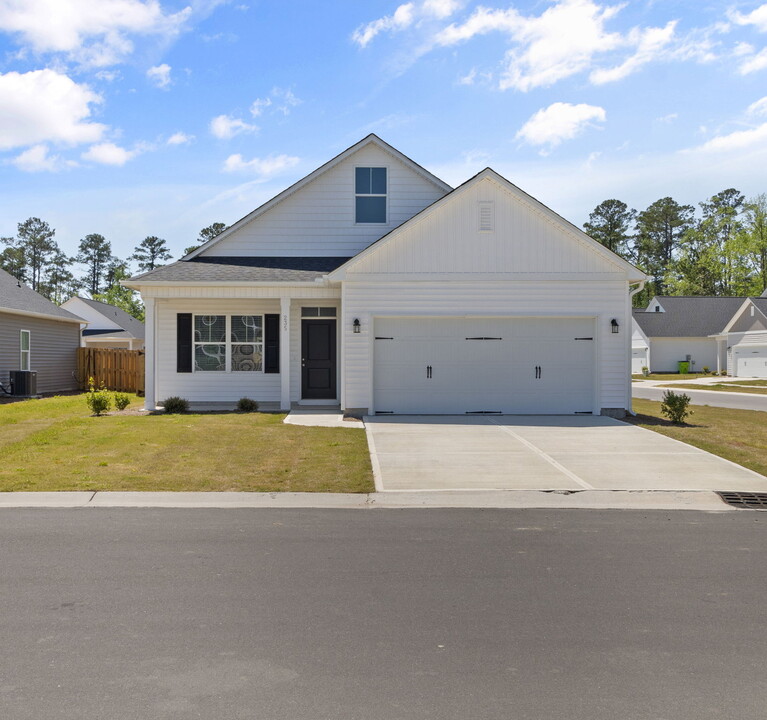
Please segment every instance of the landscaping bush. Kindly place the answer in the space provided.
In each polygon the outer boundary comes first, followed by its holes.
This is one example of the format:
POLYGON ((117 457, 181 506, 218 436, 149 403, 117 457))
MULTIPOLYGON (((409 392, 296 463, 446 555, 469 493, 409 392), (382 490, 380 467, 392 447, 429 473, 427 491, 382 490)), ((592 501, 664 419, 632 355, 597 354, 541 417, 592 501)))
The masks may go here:
POLYGON ((244 412, 256 412, 258 409, 258 402, 248 397, 244 397, 238 400, 237 406, 237 410, 244 412))
POLYGON ((646 377, 649 377, 650 372, 649 367, 645 366, 644 365, 641 369, 641 373, 646 377))
POLYGON ((702 369, 702 372, 707 375, 710 373, 710 368, 706 366, 705 365, 702 369))
POLYGON ((127 393, 119 392, 114 392, 114 404, 118 411, 124 410, 130 403, 130 397, 127 393))
POLYGON ((92 376, 89 380, 89 389, 86 395, 86 403, 94 415, 99 416, 111 409, 112 403, 111 395, 102 382, 99 388, 95 387, 92 376))
POLYGON ((686 394, 682 393, 678 394, 668 389, 663 395, 661 407, 661 412, 664 416, 668 417, 671 422, 677 424, 682 424, 688 416, 694 412, 688 408, 691 398, 686 394))
POLYGON ((189 402, 185 399, 177 396, 173 396, 166 399, 163 403, 165 413, 173 414, 186 413, 189 409, 189 402))

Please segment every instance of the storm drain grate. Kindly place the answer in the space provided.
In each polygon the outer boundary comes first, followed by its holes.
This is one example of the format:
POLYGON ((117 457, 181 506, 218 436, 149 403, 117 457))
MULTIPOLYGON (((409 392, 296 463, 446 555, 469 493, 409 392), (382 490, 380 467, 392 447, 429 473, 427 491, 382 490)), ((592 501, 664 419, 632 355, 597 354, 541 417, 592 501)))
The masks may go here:
POLYGON ((767 510, 767 493, 737 492, 717 492, 724 502, 734 507, 748 509, 767 510))

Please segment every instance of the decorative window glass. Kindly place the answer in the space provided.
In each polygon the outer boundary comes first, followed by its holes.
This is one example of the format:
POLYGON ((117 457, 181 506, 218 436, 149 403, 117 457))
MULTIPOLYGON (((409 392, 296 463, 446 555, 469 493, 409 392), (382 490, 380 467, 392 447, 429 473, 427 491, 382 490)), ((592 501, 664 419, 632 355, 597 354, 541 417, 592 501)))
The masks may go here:
POLYGON ((356 167, 355 172, 355 223, 362 223, 385 224, 387 220, 387 169, 383 167, 356 167))
POLYGON ((20 330, 20 370, 25 371, 30 370, 31 365, 31 361, 30 357, 31 353, 31 332, 27 330, 20 330))
POLYGON ((263 367, 263 317, 259 315, 237 315, 231 317, 231 371, 261 371, 263 367))
POLYGON ((329 317, 334 318, 337 314, 337 309, 334 307, 301 307, 301 314, 303 318, 322 317, 329 317))
POLYGON ((226 371, 226 316, 220 315, 199 315, 194 317, 194 370, 199 371, 226 371))

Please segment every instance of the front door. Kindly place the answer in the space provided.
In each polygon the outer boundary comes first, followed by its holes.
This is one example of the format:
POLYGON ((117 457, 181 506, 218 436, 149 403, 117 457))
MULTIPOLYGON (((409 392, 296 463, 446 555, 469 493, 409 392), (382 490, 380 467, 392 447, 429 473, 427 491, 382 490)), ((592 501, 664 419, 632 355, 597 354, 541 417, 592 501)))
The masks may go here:
POLYGON ((336 400, 336 319, 302 319, 302 399, 321 399, 336 400))

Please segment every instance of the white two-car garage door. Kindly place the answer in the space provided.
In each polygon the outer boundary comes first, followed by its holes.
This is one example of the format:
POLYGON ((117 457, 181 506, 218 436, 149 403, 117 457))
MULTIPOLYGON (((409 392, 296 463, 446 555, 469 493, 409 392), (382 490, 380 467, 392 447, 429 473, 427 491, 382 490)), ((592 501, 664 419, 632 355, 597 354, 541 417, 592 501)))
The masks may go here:
POLYGON ((733 359, 735 367, 735 377, 748 377, 767 378, 767 346, 752 346, 744 345, 733 347, 733 359))
POLYGON ((595 339, 593 318, 399 318, 375 318, 374 372, 374 409, 376 413, 429 414, 499 413, 516 414, 567 414, 596 412, 595 393, 595 339))

